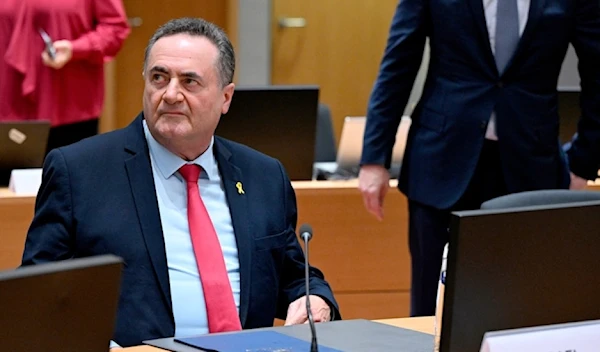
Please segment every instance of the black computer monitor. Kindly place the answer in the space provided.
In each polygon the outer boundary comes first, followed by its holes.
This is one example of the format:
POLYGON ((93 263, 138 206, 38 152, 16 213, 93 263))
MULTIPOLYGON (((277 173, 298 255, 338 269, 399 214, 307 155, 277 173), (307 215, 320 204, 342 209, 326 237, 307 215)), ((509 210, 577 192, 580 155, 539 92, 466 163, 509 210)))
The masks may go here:
POLYGON ((9 185, 10 174, 13 169, 37 168, 41 168, 46 154, 47 142, 50 129, 50 122, 46 121, 35 121, 6 121, 0 122, 0 187, 9 185))
POLYGON ((244 144, 279 160, 283 165, 291 180, 312 180, 314 157, 316 127, 319 93, 319 88, 315 86, 275 86, 236 87, 228 114, 222 116, 215 134, 222 137, 244 144))
POLYGON ((107 352, 113 335, 120 285, 122 261, 119 257, 109 255, 76 259, 24 267, 0 273, 0 351, 22 351, 107 352))
POLYGON ((479 352, 484 332, 516 328, 600 319, 600 305, 597 298, 600 291, 600 201, 495 210, 480 210, 456 212, 452 214, 441 333, 441 352, 479 352))

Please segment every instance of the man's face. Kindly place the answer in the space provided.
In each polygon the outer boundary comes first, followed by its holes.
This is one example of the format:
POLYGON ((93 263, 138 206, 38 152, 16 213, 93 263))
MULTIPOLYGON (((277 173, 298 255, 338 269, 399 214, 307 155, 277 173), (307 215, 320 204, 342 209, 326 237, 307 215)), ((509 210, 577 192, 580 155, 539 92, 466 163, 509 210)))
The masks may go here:
POLYGON ((207 148, 221 116, 228 111, 234 89, 234 83, 222 87, 217 66, 219 55, 217 47, 205 37, 177 34, 159 39, 150 50, 144 74, 145 82, 143 101, 143 111, 150 131, 156 140, 172 151, 181 155, 181 150, 171 150, 183 146, 195 148, 202 147, 201 153, 207 148))

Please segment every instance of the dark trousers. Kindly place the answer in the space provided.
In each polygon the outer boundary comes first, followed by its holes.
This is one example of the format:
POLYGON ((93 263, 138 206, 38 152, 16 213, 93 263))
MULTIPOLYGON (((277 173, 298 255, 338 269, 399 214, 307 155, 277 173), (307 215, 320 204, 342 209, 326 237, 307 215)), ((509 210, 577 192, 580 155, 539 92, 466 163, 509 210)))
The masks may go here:
MULTIPOLYGON (((85 138, 93 136, 98 133, 98 118, 94 118, 89 120, 81 122, 53 127, 50 129, 47 143, 46 154, 50 152, 53 149, 71 144, 79 141, 85 138)), ((12 170, 0 169, 0 187, 8 185, 10 176, 12 170)))
POLYGON ((501 167, 497 142, 486 140, 473 176, 465 192, 457 203, 449 209, 438 209, 413 201, 409 201, 409 246, 412 264, 411 301, 411 316, 430 316, 435 314, 436 298, 444 246, 448 242, 449 236, 448 230, 451 211, 478 209, 484 201, 503 195, 507 193, 501 167))

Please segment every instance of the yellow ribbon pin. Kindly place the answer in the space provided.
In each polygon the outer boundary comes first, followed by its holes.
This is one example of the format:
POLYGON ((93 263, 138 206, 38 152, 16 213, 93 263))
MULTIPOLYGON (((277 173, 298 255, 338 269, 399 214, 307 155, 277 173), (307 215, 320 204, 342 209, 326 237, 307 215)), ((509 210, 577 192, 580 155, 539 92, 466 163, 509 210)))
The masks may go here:
POLYGON ((244 190, 243 189, 242 183, 241 182, 237 182, 236 184, 236 188, 237 188, 239 194, 245 194, 244 190))

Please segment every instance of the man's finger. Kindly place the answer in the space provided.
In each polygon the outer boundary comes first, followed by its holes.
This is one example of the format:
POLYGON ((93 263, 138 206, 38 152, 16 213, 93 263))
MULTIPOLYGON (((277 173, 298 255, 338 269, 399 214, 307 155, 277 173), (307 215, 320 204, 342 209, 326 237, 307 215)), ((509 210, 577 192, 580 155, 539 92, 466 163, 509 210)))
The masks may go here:
POLYGON ((365 193, 364 195, 363 193, 363 198, 365 205, 366 209, 371 213, 379 220, 383 220, 383 213, 380 200, 377 193, 365 193))
POLYGON ((41 55, 43 63, 47 66, 50 66, 51 68, 52 63, 53 63, 46 51, 43 51, 41 55))
POLYGON ((324 322, 329 320, 331 316, 331 309, 327 303, 320 297, 316 296, 311 296, 311 309, 313 317, 315 322, 324 322))
POLYGON ((587 184, 587 180, 578 176, 571 172, 570 175, 570 180, 571 180, 569 188, 572 190, 582 190, 586 188, 587 184))
POLYGON ((298 309, 295 310, 295 311, 288 315, 284 325, 294 325, 304 323, 307 319, 306 315, 302 310, 298 309))
POLYGON ((303 302, 302 298, 301 298, 289 304, 286 320, 284 324, 285 325, 291 325, 298 324, 304 322, 305 317, 306 315, 301 308, 301 303, 303 302), (304 315, 304 320, 303 318, 304 315))

